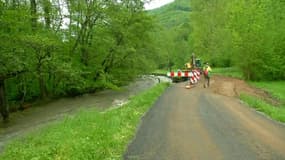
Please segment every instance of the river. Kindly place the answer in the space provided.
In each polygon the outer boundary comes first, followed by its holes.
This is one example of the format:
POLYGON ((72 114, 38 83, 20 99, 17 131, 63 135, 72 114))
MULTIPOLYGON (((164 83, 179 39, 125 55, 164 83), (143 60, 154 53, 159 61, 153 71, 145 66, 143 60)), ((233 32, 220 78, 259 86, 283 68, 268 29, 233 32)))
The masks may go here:
POLYGON ((98 109, 103 111, 111 107, 116 107, 122 105, 128 101, 129 97, 134 96, 150 88, 160 82, 171 82, 171 80, 165 77, 161 76, 153 76, 143 76, 139 78, 134 82, 124 87, 119 91, 110 90, 106 90, 92 94, 85 94, 85 95, 73 98, 64 98, 50 102, 44 105, 38 106, 34 106, 28 109, 21 112, 15 112, 10 115, 10 122, 5 124, 0 122, 0 151, 2 151, 7 143, 13 139, 17 137, 22 136, 51 122, 62 119, 64 116, 73 114, 80 110, 80 109, 96 107, 98 109))

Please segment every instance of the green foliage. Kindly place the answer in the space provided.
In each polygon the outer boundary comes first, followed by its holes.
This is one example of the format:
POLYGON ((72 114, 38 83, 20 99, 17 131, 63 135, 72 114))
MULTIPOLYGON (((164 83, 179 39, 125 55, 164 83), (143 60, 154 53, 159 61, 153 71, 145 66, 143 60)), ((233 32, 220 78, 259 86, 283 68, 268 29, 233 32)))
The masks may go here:
POLYGON ((155 47, 155 51, 157 56, 153 58, 156 59, 157 65, 159 69, 165 69, 170 70, 174 68, 183 68, 185 63, 189 60, 193 50, 190 48, 189 41, 189 35, 191 30, 190 25, 190 17, 189 15, 191 10, 189 1, 185 0, 177 0, 174 2, 169 4, 158 9, 153 10, 149 11, 149 14, 154 16, 155 20, 157 23, 157 28, 152 35, 156 38, 155 47))
POLYGON ((140 119, 165 89, 169 85, 161 83, 150 90, 132 98, 129 103, 120 108, 107 111, 102 113, 95 110, 84 110, 72 117, 67 117, 62 121, 44 128, 39 131, 11 143, 0 157, 3 160, 12 160, 49 159, 84 159, 88 160, 105 159, 121 159, 124 152, 129 142, 133 137, 140 119))
POLYGON ((239 68, 231 67, 227 67, 229 68, 212 68, 212 73, 216 75, 221 75, 231 77, 240 79, 244 79, 243 75, 242 74, 242 73, 239 68))
POLYGON ((192 0, 191 3, 191 26, 193 30, 190 37, 191 44, 195 52, 204 54, 210 60, 213 65, 225 67, 232 66, 238 66, 241 70, 245 78, 249 80, 271 80, 284 79, 284 67, 285 61, 284 56, 285 18, 284 20, 285 13, 281 11, 285 10, 285 3, 281 1, 235 0, 231 1, 224 0, 212 1, 206 1, 192 0))
POLYGON ((25 16, 26 12, 24 6, 23 8, 13 9, 5 8, 3 5, 3 10, 1 10, 0 19, 0 39, 1 43, 0 50, 0 75, 3 76, 7 75, 7 74, 22 70, 23 70, 25 65, 26 65, 25 61, 27 60, 27 54, 23 48, 22 49, 22 44, 20 43, 20 39, 22 35, 24 32, 28 32, 27 26, 25 23, 27 22, 27 18, 25 16))
POLYGON ((0 50, 0 79, 5 81, 7 98, 9 102, 14 101, 23 102, 35 100, 37 98, 43 98, 69 95, 73 96, 106 88, 110 88, 117 89, 119 85, 127 84, 139 74, 143 74, 155 68, 155 61, 153 58, 153 43, 154 39, 151 35, 154 26, 153 20, 143 9, 143 4, 141 0, 131 1, 126 0, 120 1, 103 1, 99 0, 89 1, 72 1, 64 0, 60 2, 67 7, 65 8, 60 7, 58 2, 47 0, 35 1, 36 8, 29 4, 34 1, 7 0, 0 2, 0 39, 1 43, 0 50), (66 23, 67 17, 70 22, 66 23), (67 12, 62 10, 67 8, 67 12))
POLYGON ((189 23, 190 19, 189 14, 191 10, 189 1, 187 0, 175 0, 174 2, 157 9, 151 10, 150 13, 151 14, 155 16, 157 21, 163 26, 167 28, 172 28, 180 25, 184 23, 189 23))

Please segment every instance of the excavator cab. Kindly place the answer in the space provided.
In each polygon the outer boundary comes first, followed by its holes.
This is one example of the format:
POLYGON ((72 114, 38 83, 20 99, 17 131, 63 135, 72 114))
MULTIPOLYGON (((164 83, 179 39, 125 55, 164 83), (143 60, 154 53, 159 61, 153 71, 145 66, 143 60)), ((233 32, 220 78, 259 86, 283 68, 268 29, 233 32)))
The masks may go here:
POLYGON ((195 60, 196 66, 195 66, 199 71, 201 75, 203 72, 203 65, 201 59, 197 59, 195 60))
POLYGON ((201 68, 202 67, 202 63, 200 59, 196 59, 195 62, 195 64, 197 68, 201 68))

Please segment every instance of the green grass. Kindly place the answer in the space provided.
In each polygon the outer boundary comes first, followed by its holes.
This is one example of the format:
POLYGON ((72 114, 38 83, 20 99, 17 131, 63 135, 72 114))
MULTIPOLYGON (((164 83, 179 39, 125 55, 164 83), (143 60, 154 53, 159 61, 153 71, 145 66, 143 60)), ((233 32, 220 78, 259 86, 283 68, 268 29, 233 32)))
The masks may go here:
POLYGON ((285 81, 273 81, 271 82, 249 82, 249 84, 258 88, 262 89, 266 91, 281 102, 281 105, 279 106, 273 106, 273 105, 266 102, 255 97, 244 94, 243 94, 239 97, 251 107, 255 108, 257 110, 266 114, 273 119, 274 119, 281 122, 285 122, 285 90, 284 85, 285 87, 285 81))
POLYGON ((129 103, 120 108, 115 109, 104 112, 100 112, 93 109, 91 110, 83 110, 74 116, 68 116, 62 121, 50 125, 23 138, 16 140, 10 144, 0 156, 0 160, 80 160, 99 160, 103 159, 106 160, 121 159, 124 152, 129 142, 133 138, 140 119, 162 93, 169 84, 162 83, 147 91, 132 98, 129 103))
POLYGON ((281 103, 285 104, 285 81, 274 81, 272 82, 250 82, 250 84, 258 88, 264 89, 265 90, 271 94, 274 98, 276 98, 281 101, 281 103))
POLYGON ((221 75, 225 76, 230 77, 241 79, 243 79, 243 77, 242 72, 238 69, 233 67, 225 68, 216 68, 212 67, 212 71, 213 75, 221 75))
POLYGON ((244 94, 241 94, 240 96, 241 100, 242 100, 247 103, 250 107, 255 108, 256 110, 264 113, 273 119, 281 122, 285 122, 285 107, 283 106, 277 107, 273 106, 270 104, 266 103, 266 102, 255 97, 244 94))
POLYGON ((166 75, 168 71, 169 72, 170 71, 159 69, 161 70, 158 69, 154 71, 151 73, 156 74, 162 74, 166 75))

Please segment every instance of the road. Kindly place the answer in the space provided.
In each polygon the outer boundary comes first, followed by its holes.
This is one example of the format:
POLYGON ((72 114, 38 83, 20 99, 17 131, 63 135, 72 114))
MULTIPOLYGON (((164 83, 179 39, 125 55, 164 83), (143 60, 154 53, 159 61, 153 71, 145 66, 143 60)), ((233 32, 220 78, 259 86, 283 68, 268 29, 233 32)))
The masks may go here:
POLYGON ((130 143, 124 156, 124 160, 223 160, 285 160, 285 128, 284 124, 276 122, 242 104, 236 97, 221 95, 213 92, 211 88, 204 88, 199 85, 191 89, 185 89, 183 83, 178 83, 171 86, 158 100, 150 111, 144 116, 133 141, 130 143))

